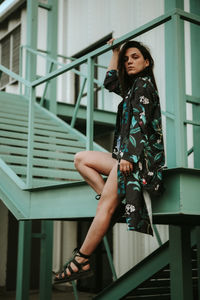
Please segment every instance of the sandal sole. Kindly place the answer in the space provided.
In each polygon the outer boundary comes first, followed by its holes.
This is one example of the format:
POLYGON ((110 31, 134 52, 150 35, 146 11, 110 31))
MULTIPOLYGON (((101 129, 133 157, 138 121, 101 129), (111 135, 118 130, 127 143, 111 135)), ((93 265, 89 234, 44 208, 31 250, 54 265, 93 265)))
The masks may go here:
POLYGON ((77 273, 77 274, 75 273, 69 276, 70 277, 65 277, 61 279, 58 279, 54 280, 54 284, 57 284, 69 282, 76 280, 78 280, 82 278, 87 278, 93 276, 93 271, 91 270, 87 271, 85 271, 77 273))

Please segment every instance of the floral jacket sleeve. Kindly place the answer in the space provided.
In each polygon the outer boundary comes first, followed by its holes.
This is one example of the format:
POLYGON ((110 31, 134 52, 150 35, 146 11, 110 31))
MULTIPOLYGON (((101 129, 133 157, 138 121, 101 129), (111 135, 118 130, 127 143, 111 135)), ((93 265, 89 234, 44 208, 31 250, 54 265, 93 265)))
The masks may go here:
MULTIPOLYGON (((159 142, 159 125, 157 128, 158 119, 157 119, 160 114, 160 109, 159 104, 158 97, 157 93, 152 84, 147 78, 138 78, 128 96, 126 96, 130 98, 127 104, 129 112, 129 123, 127 124, 129 128, 126 126, 122 126, 122 131, 123 141, 121 145, 121 156, 122 158, 131 162, 136 163, 140 160, 141 155, 145 150, 149 152, 149 156, 154 153, 150 153, 155 149, 146 148, 149 139, 153 141, 157 136, 156 143, 159 142)), ((159 145, 156 146, 159 147, 159 145)))
POLYGON ((109 90, 109 92, 113 92, 119 95, 121 95, 120 85, 119 83, 118 74, 117 70, 111 70, 106 73, 106 77, 104 81, 104 84, 105 88, 109 90))

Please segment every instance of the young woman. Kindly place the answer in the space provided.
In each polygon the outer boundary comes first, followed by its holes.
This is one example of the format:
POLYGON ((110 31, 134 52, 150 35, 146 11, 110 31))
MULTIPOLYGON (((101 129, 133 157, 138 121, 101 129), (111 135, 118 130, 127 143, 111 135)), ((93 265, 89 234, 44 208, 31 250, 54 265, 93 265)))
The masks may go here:
MULTIPOLYGON (((85 239, 80 249, 76 249, 73 257, 64 267, 63 271, 55 276, 55 283, 65 282, 74 280, 92 275, 89 258, 102 239, 108 229, 110 224, 113 220, 114 213, 119 206, 123 208, 129 230, 134 230, 145 233, 153 234, 151 225, 143 195, 143 191, 146 190, 155 194, 161 193, 162 189, 162 169, 164 165, 164 152, 161 121, 160 105, 153 70, 154 63, 149 50, 140 43, 135 41, 129 41, 123 45, 122 49, 114 48, 113 53, 104 84, 109 91, 121 95, 123 99, 118 107, 116 126, 112 153, 106 153, 94 151, 85 151, 77 153, 75 157, 75 166, 79 172, 86 181, 97 193, 99 200, 96 215, 93 221, 85 239), (106 182, 102 179, 102 174, 107 176, 106 182)), ((107 43, 112 44, 114 38, 107 43)))

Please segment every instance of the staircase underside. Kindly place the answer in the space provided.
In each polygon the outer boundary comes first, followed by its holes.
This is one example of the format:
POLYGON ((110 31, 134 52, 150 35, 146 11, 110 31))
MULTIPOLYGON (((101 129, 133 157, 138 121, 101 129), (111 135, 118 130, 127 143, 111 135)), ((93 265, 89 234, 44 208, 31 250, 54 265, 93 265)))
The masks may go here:
MULTIPOLYGON (((142 261, 106 288, 99 294, 93 299, 97 300, 104 299, 126 300, 130 299, 137 300, 171 300, 170 281, 170 261, 169 242, 166 242, 142 261)), ((196 246, 192 246, 191 250, 192 268, 193 299, 198 299, 198 267, 197 250, 196 246)))

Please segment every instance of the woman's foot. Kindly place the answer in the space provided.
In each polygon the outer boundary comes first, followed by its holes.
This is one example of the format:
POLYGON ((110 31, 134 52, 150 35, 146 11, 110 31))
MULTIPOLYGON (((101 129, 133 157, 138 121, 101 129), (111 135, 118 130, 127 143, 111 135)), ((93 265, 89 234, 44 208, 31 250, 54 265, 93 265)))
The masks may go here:
POLYGON ((82 278, 84 278, 92 276, 93 274, 92 270, 90 269, 89 256, 82 253, 77 249, 75 249, 73 258, 64 265, 63 269, 64 270, 55 275, 54 282, 56 284, 61 283, 68 282, 82 278))

